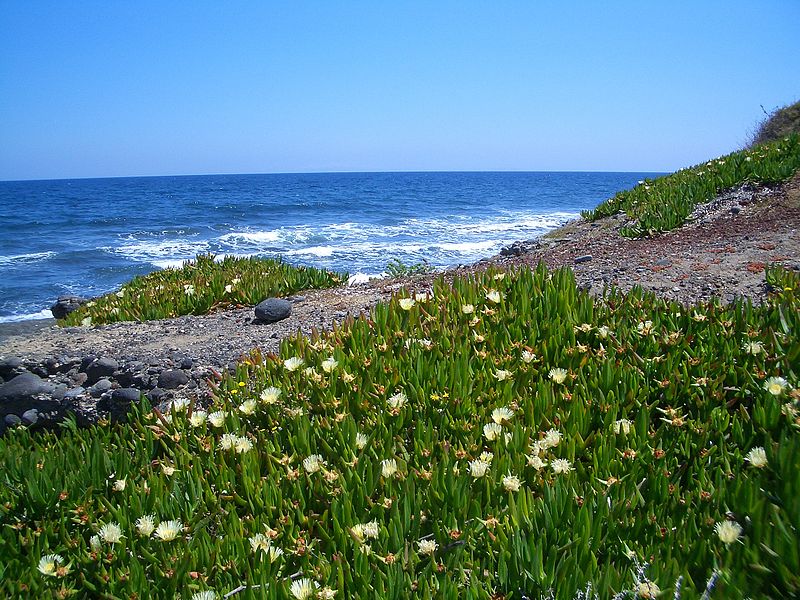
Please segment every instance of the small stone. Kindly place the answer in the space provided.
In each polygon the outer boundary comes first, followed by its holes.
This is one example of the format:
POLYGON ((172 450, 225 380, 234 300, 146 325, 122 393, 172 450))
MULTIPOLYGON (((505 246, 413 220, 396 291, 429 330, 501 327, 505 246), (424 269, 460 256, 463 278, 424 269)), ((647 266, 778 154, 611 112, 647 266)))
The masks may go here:
POLYGON ((672 263, 670 259, 663 259, 656 261, 655 265, 661 267, 667 267, 671 266, 672 263))
POLYGON ((35 409, 29 409, 22 414, 22 421, 27 425, 35 425, 39 418, 39 412, 35 409))
POLYGON ((156 387, 149 391, 147 395, 149 400, 153 403, 157 403, 170 396, 172 394, 166 390, 156 387))
POLYGON ((741 207, 739 206, 734 206, 729 209, 731 214, 736 215, 741 211, 741 207))
POLYGON ((21 359, 17 357, 10 357, 0 360, 0 376, 5 378, 11 376, 15 371, 21 367, 23 363, 21 359))
POLYGON ((90 382, 95 382, 99 380, 103 377, 108 377, 114 374, 114 372, 118 370, 119 366, 118 362, 111 358, 103 357, 95 360, 86 367, 86 373, 90 382))
POLYGON ((187 375, 183 371, 170 369, 162 372, 159 376, 157 386, 160 388, 169 390, 174 389, 186 384, 189 380, 187 375))
POLYGON ((90 394, 94 397, 97 398, 109 391, 112 387, 112 383, 109 379, 103 378, 96 382, 89 390, 90 394))
POLYGON ((181 360, 180 367, 181 369, 188 370, 192 369, 193 365, 193 361, 190 357, 186 357, 181 360))
POLYGON ((22 419, 15 414, 8 414, 4 417, 4 421, 7 426, 12 427, 16 426, 22 423, 22 419))
POLYGON ((89 299, 73 295, 63 295, 58 297, 57 301, 51 307, 51 311, 54 318, 59 319, 64 319, 67 315, 76 310, 81 306, 89 301, 89 299))
POLYGON ((578 264, 586 262, 591 261, 593 257, 592 255, 583 255, 578 257, 577 256, 574 260, 574 264, 578 264))
POLYGON ((292 307, 292 303, 284 299, 276 298, 268 298, 257 305, 254 310, 257 319, 264 323, 272 323, 280 321, 287 318, 291 315, 292 307))

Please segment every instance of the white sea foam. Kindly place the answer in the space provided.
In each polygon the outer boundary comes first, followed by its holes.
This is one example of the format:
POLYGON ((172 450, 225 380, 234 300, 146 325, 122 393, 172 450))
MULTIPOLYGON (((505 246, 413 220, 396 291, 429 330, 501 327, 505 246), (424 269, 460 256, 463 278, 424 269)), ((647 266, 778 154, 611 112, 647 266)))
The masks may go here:
POLYGON ((181 263, 209 250, 208 242, 204 240, 191 240, 178 238, 155 241, 151 240, 147 241, 141 240, 115 247, 107 247, 102 249, 110 252, 119 254, 138 262, 146 262, 154 264, 158 261, 165 261, 171 264, 177 262, 181 263))
POLYGON ((35 313, 24 314, 20 315, 0 316, 0 323, 4 323, 17 322, 31 320, 37 320, 53 318, 52 312, 48 309, 43 309, 35 313))
POLYGON ((372 280, 385 278, 386 274, 385 273, 375 274, 375 275, 363 273, 358 273, 351 275, 348 279, 347 286, 353 286, 362 285, 372 280))
POLYGON ((436 244, 437 247, 447 251, 466 253, 489 250, 499 245, 499 242, 495 240, 485 240, 487 241, 475 242, 447 243, 436 244))
POLYGON ((31 253, 17 255, 5 256, 0 255, 0 266, 7 266, 16 263, 21 263, 23 264, 42 261, 50 258, 56 256, 57 253, 52 251, 45 251, 47 252, 31 253))

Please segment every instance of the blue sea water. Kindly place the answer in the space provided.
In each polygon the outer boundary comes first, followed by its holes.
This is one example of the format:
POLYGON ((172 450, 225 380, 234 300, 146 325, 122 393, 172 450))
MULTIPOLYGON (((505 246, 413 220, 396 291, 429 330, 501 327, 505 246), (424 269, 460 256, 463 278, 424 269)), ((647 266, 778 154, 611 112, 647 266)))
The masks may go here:
POLYGON ((468 263, 497 253, 504 245, 543 234, 653 173, 478 172, 427 173, 354 173, 187 176, 0 182, 0 322, 50 316, 48 308, 60 294, 96 295, 113 290, 135 275, 177 265, 197 254, 279 256, 288 262, 365 274, 382 274, 391 258, 412 264, 424 259, 437 268, 468 263))

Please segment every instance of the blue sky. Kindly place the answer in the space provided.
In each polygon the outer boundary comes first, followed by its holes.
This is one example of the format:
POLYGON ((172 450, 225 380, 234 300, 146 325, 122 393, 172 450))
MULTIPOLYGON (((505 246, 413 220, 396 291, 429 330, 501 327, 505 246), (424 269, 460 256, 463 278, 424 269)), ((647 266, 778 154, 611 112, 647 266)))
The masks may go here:
POLYGON ((415 170, 580 170, 669 171, 739 148, 762 115, 760 105, 769 109, 800 99, 800 1, 526 2, 198 2, 33 2, 0 0, 0 179, 18 179, 171 174, 415 170))

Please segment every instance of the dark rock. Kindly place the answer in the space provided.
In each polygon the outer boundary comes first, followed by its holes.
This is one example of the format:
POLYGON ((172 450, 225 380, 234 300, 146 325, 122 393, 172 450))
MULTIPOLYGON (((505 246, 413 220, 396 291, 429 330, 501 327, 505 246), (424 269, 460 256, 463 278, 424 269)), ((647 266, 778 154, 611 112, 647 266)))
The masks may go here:
POLYGON ((35 409, 29 409, 22 414, 22 420, 25 424, 30 426, 36 424, 39 419, 39 412, 35 409))
POLYGON ((172 394, 166 390, 162 389, 158 387, 151 389, 147 395, 152 404, 156 404, 169 397, 172 394))
POLYGON ((577 256, 574 260, 574 264, 578 264, 586 262, 591 261, 593 257, 592 255, 583 255, 578 257, 577 256))
POLYGON ((103 378, 96 382, 89 390, 92 397, 98 398, 111 389, 113 384, 109 379, 103 378))
POLYGON ((731 214, 736 215, 741 211, 741 207, 739 206, 734 206, 729 209, 729 210, 731 214))
POLYGON ((89 299, 78 296, 70 295, 63 295, 58 297, 57 302, 50 307, 54 318, 59 319, 64 319, 67 315, 76 310, 85 303, 89 301, 89 299))
POLYGON ((113 391, 111 395, 110 404, 110 414, 112 422, 125 422, 132 403, 138 403, 141 397, 141 392, 134 388, 121 388, 113 391))
POLYGON ((12 427, 16 426, 22 423, 22 419, 18 415, 14 414, 7 414, 4 418, 4 422, 7 426, 12 427))
POLYGON ((291 315, 292 307, 292 303, 284 299, 274 298, 268 298, 257 305, 254 310, 257 319, 264 323, 272 323, 280 321, 287 318, 291 315))
POLYGON ((97 357, 94 355, 86 355, 81 361, 81 362, 79 370, 83 372, 85 372, 88 367, 97 357))
POLYGON ((9 378, 13 376, 17 370, 22 367, 23 362, 20 358, 16 357, 8 357, 0 360, 0 375, 4 378, 9 378))
POLYGON ((157 386, 160 388, 169 390, 171 389, 175 389, 187 383, 189 379, 187 375, 183 371, 170 369, 162 372, 159 376, 157 386))
POLYGON ((192 369, 193 365, 193 361, 190 357, 186 357, 181 360, 180 367, 182 369, 188 370, 192 369))
POLYGON ((68 390, 66 392, 64 395, 64 400, 69 400, 73 399, 82 395, 86 392, 85 388, 79 386, 68 390))
POLYGON ((114 374, 114 372, 118 370, 119 366, 118 362, 111 358, 103 357, 94 360, 85 369, 89 382, 95 382, 99 380, 103 377, 108 377, 114 374))
POLYGON ((8 381, 0 386, 0 407, 8 403, 14 403, 27 400, 39 395, 53 393, 54 387, 52 384, 42 379, 33 373, 25 372, 8 381))
POLYGON ((668 267, 672 265, 672 263, 670 259, 663 259, 656 261, 655 265, 661 267, 668 267))

